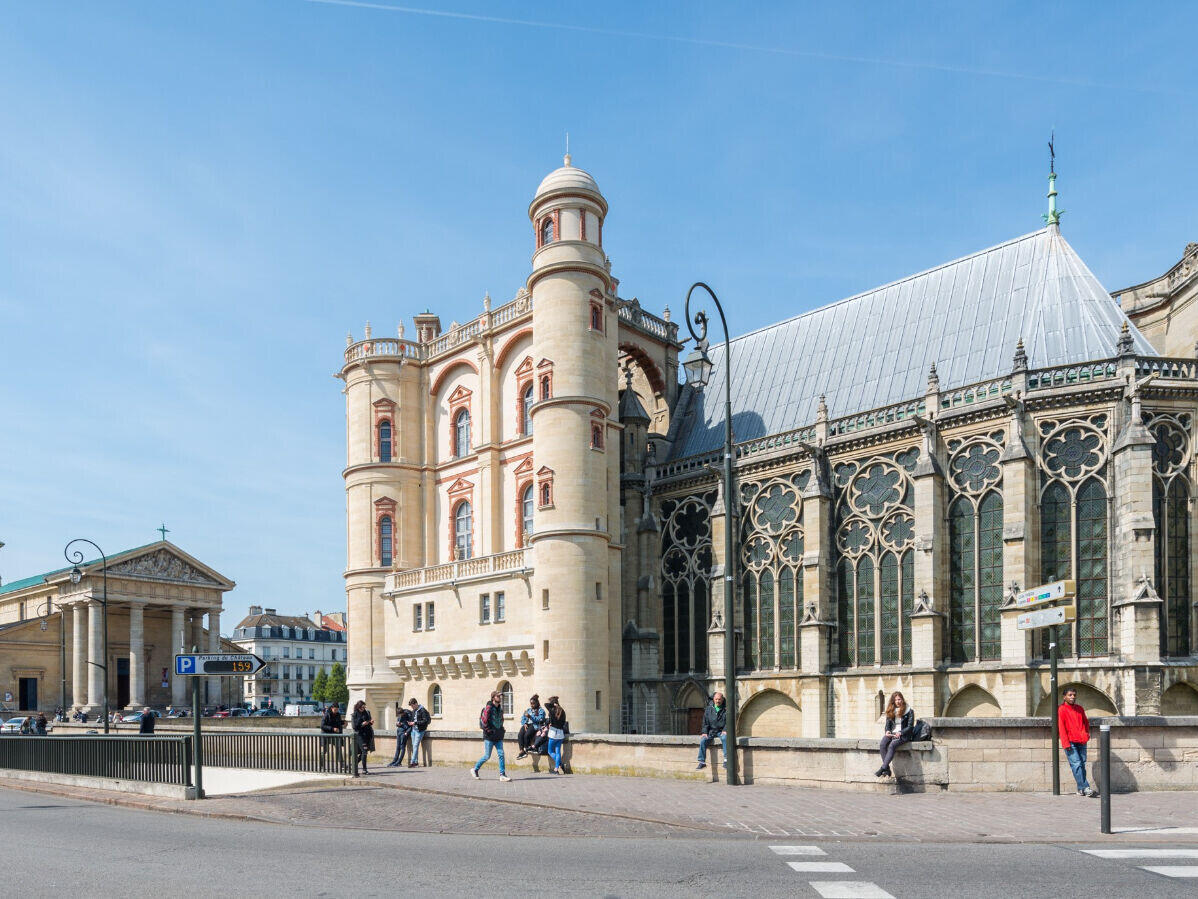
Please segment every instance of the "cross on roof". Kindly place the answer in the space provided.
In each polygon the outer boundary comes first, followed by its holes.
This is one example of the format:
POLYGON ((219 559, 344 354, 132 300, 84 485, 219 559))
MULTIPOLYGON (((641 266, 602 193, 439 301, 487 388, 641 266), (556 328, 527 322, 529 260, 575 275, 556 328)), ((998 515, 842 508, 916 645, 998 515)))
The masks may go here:
POLYGON ((163 524, 157 530, 161 533, 162 537, 161 538, 164 542, 166 539, 166 534, 171 531, 163 524))

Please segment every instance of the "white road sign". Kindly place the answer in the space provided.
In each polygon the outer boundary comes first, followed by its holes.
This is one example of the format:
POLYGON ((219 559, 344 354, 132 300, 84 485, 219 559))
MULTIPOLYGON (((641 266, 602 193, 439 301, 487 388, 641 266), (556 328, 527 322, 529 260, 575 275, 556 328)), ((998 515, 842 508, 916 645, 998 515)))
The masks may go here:
POLYGON ((1019 630, 1035 629, 1060 624, 1076 619, 1075 606, 1058 606, 1028 612, 1018 615, 1016 625, 1019 630))
POLYGON ((1014 602, 1015 608, 1026 608, 1048 602, 1058 601, 1072 598, 1075 594, 1075 582, 1071 580, 1060 580, 1022 591, 1016 595, 1014 602))

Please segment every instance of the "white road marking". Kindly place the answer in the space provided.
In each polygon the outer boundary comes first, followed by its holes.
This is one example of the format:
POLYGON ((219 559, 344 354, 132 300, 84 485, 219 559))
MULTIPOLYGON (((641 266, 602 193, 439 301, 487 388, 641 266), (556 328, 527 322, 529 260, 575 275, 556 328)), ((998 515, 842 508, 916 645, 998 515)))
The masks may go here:
POLYGON ((1190 865, 1188 866, 1141 866, 1141 869, 1147 871, 1175 878, 1198 878, 1198 865, 1190 865))
POLYGON ((833 881, 816 881, 809 884, 825 899, 895 899, 891 894, 871 882, 833 881))
POLYGON ((794 870, 798 872, 815 873, 855 873, 854 869, 842 862, 788 862, 788 865, 794 870))
POLYGON ((817 846, 807 845, 778 845, 769 847, 772 851, 779 855, 823 856, 827 854, 824 850, 817 846))
POLYGON ((1083 852, 1100 858, 1109 859, 1165 858, 1198 858, 1198 849, 1103 849, 1081 850, 1083 852))

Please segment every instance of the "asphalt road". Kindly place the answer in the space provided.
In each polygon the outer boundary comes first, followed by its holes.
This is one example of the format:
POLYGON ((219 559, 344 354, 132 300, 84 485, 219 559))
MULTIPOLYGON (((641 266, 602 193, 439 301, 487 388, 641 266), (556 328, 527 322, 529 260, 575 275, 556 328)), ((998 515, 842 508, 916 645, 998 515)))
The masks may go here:
MULTIPOLYGON (((538 836, 500 837, 388 832, 217 820, 123 808, 0 788, 0 881, 4 895, 177 896, 439 896, 472 897, 551 895, 686 897, 714 896, 909 897, 1174 897, 1198 895, 1198 878, 1176 879, 1142 870, 1140 865, 1198 865, 1198 858, 1098 858, 1084 853, 1086 847, 1027 844, 896 844, 787 840, 645 838, 641 839, 538 836)), ((1175 849, 1198 853, 1193 843, 1175 849)), ((1174 850, 1156 842, 1155 852, 1174 850)))

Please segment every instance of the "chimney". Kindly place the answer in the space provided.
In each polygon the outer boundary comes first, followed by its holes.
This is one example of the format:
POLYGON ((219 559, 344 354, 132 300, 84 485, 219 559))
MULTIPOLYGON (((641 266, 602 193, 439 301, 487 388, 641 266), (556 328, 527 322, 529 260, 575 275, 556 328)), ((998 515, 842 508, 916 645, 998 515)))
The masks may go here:
POLYGON ((272 616, 277 615, 277 610, 273 608, 265 608, 265 615, 272 616))
POLYGON ((311 615, 311 620, 315 622, 318 627, 322 626, 322 614, 320 610, 315 610, 311 615))
POLYGON ((257 616, 263 613, 262 607, 255 605, 250 605, 248 614, 251 616, 257 616))

